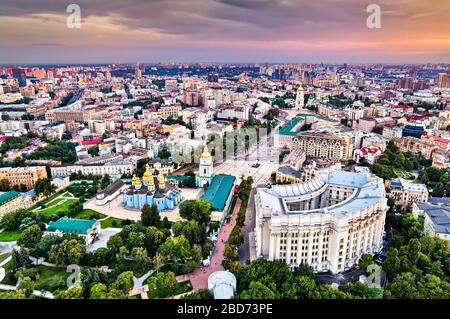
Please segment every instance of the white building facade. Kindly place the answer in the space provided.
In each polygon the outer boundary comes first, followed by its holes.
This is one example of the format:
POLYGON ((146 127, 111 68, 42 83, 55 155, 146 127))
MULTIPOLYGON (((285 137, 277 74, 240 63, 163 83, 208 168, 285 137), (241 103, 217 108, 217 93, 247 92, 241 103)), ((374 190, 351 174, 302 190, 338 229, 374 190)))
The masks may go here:
POLYGON ((316 272, 330 271, 335 274, 357 265, 362 253, 377 253, 382 249, 383 232, 386 212, 388 209, 383 180, 365 173, 355 173, 339 171, 329 171, 306 183, 272 186, 272 188, 259 188, 255 196, 256 216, 255 240, 256 244, 256 257, 272 260, 281 259, 291 266, 303 264, 311 265, 316 272))

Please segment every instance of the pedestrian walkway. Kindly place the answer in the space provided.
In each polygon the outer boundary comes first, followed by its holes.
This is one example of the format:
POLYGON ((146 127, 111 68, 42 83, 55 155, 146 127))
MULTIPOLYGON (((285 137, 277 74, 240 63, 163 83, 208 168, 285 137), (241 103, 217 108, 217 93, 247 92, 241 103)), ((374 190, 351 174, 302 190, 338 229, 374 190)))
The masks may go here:
POLYGON ((209 275, 217 271, 225 270, 222 265, 222 260, 224 255, 225 245, 233 229, 236 224, 237 214, 239 211, 241 204, 241 200, 237 199, 231 218, 229 223, 222 225, 213 252, 210 262, 210 266, 198 266, 194 271, 189 274, 189 278, 191 282, 194 291, 204 288, 208 288, 208 279, 209 275))

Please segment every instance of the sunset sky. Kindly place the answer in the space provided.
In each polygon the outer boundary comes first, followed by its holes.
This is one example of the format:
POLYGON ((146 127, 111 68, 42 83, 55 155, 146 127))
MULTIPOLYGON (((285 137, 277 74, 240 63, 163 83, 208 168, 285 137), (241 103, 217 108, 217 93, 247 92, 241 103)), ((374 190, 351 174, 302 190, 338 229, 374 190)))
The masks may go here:
POLYGON ((380 62, 391 63, 450 62, 450 0, 308 0, 109 0, 105 1, 91 0, 1 0, 0 11, 0 64, 31 63, 91 63, 180 61, 217 62, 380 62), (69 29, 66 25, 66 6, 72 2, 81 6, 81 29, 69 29), (369 3, 377 4, 382 8, 381 29, 368 29, 366 25, 367 14, 366 9, 369 3))

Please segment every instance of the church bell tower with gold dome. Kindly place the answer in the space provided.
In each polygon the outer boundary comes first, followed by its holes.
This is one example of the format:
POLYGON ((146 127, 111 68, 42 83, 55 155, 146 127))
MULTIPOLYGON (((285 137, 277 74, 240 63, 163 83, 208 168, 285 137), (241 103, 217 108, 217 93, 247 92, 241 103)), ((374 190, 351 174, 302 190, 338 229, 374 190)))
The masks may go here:
POLYGON ((301 82, 300 81, 300 85, 297 91, 295 103, 295 107, 296 109, 300 109, 304 107, 304 90, 301 82))
POLYGON ((203 187, 208 184, 210 184, 213 177, 213 162, 211 154, 210 154, 207 146, 205 145, 200 159, 199 170, 197 174, 196 175, 196 185, 199 187, 203 187))

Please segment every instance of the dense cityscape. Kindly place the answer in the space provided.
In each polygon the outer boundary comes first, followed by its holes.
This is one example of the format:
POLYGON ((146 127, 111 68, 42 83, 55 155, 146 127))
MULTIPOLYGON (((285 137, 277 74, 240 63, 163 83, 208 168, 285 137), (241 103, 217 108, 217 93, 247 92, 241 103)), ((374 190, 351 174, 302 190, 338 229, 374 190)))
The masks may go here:
POLYGON ((449 260, 450 222, 450 64, 361 64, 171 63, 20 65, 0 66, 0 299, 159 299, 450 299, 450 264, 449 260))
POLYGON ((34 316, 97 316, 107 318, 135 316, 212 318, 221 317, 301 317, 309 314, 331 318, 367 315, 384 316, 397 312, 445 311, 450 291, 450 0, 387 0, 96 0, 1 0, 0 21, 0 310, 34 316))

